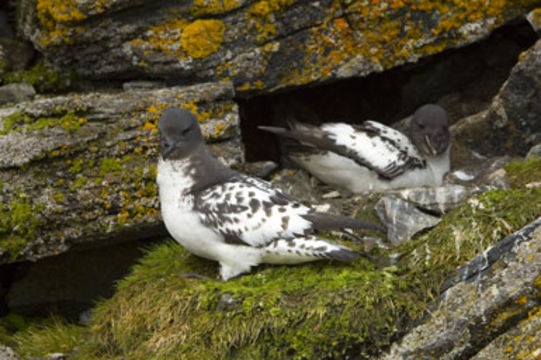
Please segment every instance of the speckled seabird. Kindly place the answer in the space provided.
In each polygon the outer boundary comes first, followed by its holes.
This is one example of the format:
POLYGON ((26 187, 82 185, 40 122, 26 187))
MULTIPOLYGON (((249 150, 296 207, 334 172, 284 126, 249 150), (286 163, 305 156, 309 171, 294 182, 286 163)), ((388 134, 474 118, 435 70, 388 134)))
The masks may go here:
POLYGON ((159 122, 161 149, 157 175, 163 220, 171 236, 193 254, 220 262, 220 276, 225 280, 249 271, 251 267, 262 263, 277 264, 289 264, 305 262, 326 258, 349 262, 357 257, 357 253, 342 245, 317 237, 315 230, 354 228, 380 229, 374 225, 355 219, 315 212, 310 208, 295 201, 265 181, 238 173, 228 168, 209 154, 204 143, 204 139, 196 118, 188 111, 171 108, 165 110, 159 122))
POLYGON ((297 140, 301 146, 295 146, 288 155, 297 164, 325 183, 337 186, 353 193, 363 193, 369 191, 404 187, 437 186, 442 185, 443 177, 450 169, 450 147, 449 120, 447 112, 438 105, 428 104, 421 107, 415 112, 404 133, 375 121, 366 121, 358 126, 342 123, 328 123, 318 126, 296 123, 291 123, 291 129, 261 126, 260 129, 297 140))

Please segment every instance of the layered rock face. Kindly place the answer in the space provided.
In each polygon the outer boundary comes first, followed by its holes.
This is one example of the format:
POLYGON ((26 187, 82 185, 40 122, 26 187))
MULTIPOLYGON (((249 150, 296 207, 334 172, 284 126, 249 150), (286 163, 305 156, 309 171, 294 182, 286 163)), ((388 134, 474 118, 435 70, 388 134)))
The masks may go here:
POLYGON ((485 37, 494 29, 510 20, 525 14, 539 2, 532 0, 474 2, 453 1, 447 2, 413 1, 307 1, 303 0, 255 1, 251 0, 158 2, 146 0, 128 1, 123 0, 89 1, 24 0, 19 2, 19 31, 35 45, 49 60, 59 67, 72 69, 82 75, 95 78, 125 77, 156 77, 194 82, 230 79, 240 95, 249 92, 267 92, 288 87, 317 83, 378 72, 453 48, 463 46, 485 37))

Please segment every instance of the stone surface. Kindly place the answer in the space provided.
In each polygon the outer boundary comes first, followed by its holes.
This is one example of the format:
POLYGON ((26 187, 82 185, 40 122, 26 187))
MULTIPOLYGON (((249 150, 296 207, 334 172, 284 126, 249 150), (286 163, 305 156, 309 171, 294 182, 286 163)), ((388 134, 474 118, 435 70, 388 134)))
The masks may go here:
POLYGON ((541 39, 532 48, 521 55, 519 61, 512 71, 508 79, 492 102, 488 110, 482 112, 463 119, 452 127, 451 131, 456 141, 466 144, 476 151, 480 152, 485 155, 499 155, 504 154, 525 155, 532 145, 539 141, 541 134, 541 123, 539 119, 541 112, 541 92, 539 88, 541 81, 541 39))
POLYGON ((26 101, 33 99, 36 93, 32 85, 24 83, 15 83, 11 84, 0 86, 0 106, 9 103, 18 103, 26 101))
POLYGON ((382 222, 387 228, 387 232, 388 240, 395 246, 405 241, 410 239, 419 232, 433 227, 438 224, 441 220, 440 218, 427 214, 417 209, 416 206, 393 195, 385 195, 380 199, 376 205, 376 210, 379 217, 382 222))
POLYGON ((414 328, 399 342, 393 345, 389 351, 379 359, 393 360, 419 358, 454 359, 469 358, 480 350, 480 346, 513 326, 521 319, 537 317, 540 307, 538 295, 541 285, 539 281, 541 273, 541 217, 529 225, 504 239, 460 269, 457 276, 458 281, 452 281, 445 286, 450 286, 442 295, 442 300, 438 307, 430 312, 430 316, 425 323, 414 328))
POLYGON ((538 144, 534 146, 527 152, 526 159, 530 159, 536 157, 541 157, 541 144, 538 144))
POLYGON ((498 337, 474 356, 470 360, 516 359, 529 359, 536 360, 541 357, 541 310, 538 308, 537 312, 532 310, 528 318, 522 321, 516 326, 498 337))
POLYGON ((418 207, 426 211, 432 212, 440 214, 444 214, 455 207, 461 204, 467 199, 473 195, 481 193, 490 189, 490 187, 467 187, 459 185, 448 185, 450 186, 430 187, 426 187, 406 189, 395 192, 400 198, 415 204, 418 207))
POLYGON ((541 35, 541 8, 539 8, 532 10, 526 17, 528 21, 531 25, 534 30, 540 35, 541 35))
POLYGON ((10 347, 0 344, 0 360, 19 360, 21 359, 10 347))
POLYGON ((147 76, 197 81, 231 79, 239 93, 250 93, 364 75, 385 70, 451 48, 467 45, 487 36, 494 29, 512 19, 524 16, 539 2, 535 1, 475 3, 461 2, 446 3, 425 1, 413 4, 401 1, 384 1, 373 3, 364 0, 339 2, 326 0, 316 2, 288 0, 277 2, 242 0, 222 2, 167 2, 110 0, 105 2, 83 1, 67 1, 61 4, 47 0, 23 0, 18 3, 18 29, 51 61, 61 68, 71 68, 83 75, 97 78, 147 76))
POLYGON ((156 123, 163 109, 170 106, 183 107, 196 113, 211 151, 228 166, 235 166, 243 162, 244 156, 240 145, 237 106, 232 100, 234 93, 231 82, 201 84, 189 87, 171 87, 160 89, 100 92, 40 98, 21 107, 0 108, 0 173, 0 263, 39 258, 64 252, 76 243, 93 243, 97 241, 133 240, 160 234, 162 227, 158 209, 158 199, 155 178, 158 144, 156 123))
POLYGON ((12 38, 2 37, 0 35, 0 47, 3 48, 4 58, 7 63, 6 70, 22 70, 28 67, 34 56, 35 51, 32 45, 28 43, 12 38))

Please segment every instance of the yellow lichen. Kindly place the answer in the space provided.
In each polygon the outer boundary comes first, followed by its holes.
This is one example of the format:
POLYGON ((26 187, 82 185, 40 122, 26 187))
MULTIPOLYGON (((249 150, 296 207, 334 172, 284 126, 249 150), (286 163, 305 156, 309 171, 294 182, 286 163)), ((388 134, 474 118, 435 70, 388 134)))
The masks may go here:
POLYGON ((191 10, 191 13, 193 16, 200 17, 204 15, 212 15, 226 12, 239 6, 241 2, 238 0, 194 0, 191 10))
POLYGON ((64 42, 70 44, 72 40, 71 36, 83 30, 85 26, 74 26, 73 23, 82 21, 86 19, 87 15, 82 13, 78 8, 74 0, 37 0, 36 5, 37 17, 44 31, 43 35, 40 39, 40 44, 44 47, 60 44, 64 42))
POLYGON ((197 20, 190 24, 184 27, 180 40, 183 47, 191 58, 203 58, 215 52, 220 48, 225 30, 225 26, 222 21, 213 19, 211 20, 197 20))

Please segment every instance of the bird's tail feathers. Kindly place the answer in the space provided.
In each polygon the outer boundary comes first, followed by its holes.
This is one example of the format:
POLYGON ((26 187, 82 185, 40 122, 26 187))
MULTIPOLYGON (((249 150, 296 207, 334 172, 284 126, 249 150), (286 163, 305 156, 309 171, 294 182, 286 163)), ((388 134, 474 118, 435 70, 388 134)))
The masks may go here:
POLYGON ((386 230, 380 226, 373 224, 369 222, 354 218, 338 215, 333 215, 325 213, 316 213, 305 214, 303 217, 313 223, 313 229, 318 230, 347 229, 362 229, 373 230, 381 232, 386 232, 386 230))

